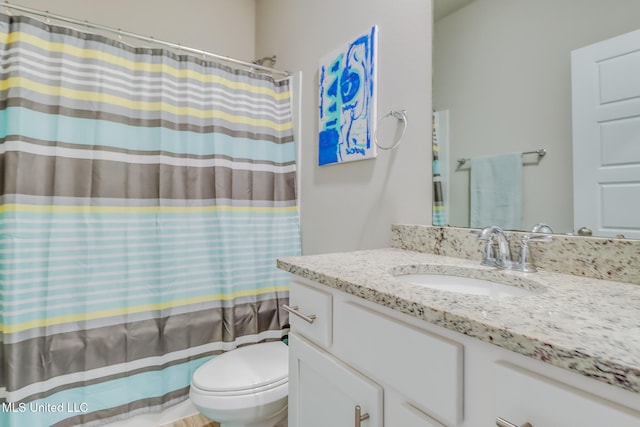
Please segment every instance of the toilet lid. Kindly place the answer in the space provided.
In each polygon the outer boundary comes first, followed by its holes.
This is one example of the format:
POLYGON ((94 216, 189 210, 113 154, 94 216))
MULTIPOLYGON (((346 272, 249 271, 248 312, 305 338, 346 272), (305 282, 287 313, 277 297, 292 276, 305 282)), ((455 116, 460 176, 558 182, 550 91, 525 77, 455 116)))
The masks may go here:
POLYGON ((205 363, 195 371, 191 382, 198 388, 206 391, 217 392, 234 392, 259 388, 269 388, 270 384, 274 387, 288 381, 288 346, 278 341, 249 345, 222 354, 205 363))

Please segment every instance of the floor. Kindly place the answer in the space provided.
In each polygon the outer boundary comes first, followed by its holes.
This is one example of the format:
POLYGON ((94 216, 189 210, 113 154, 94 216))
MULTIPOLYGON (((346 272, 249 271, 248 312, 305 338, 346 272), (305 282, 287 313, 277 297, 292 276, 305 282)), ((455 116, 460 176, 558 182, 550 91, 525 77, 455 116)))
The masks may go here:
MULTIPOLYGON (((220 427, 219 423, 210 420, 199 414, 197 414, 192 416, 175 422, 170 424, 164 425, 160 427, 220 427)), ((288 420, 284 420, 275 427, 288 427, 288 420)))
POLYGON ((210 420, 199 414, 195 415, 175 422, 171 424, 168 424, 161 427, 220 427, 220 424, 210 420))

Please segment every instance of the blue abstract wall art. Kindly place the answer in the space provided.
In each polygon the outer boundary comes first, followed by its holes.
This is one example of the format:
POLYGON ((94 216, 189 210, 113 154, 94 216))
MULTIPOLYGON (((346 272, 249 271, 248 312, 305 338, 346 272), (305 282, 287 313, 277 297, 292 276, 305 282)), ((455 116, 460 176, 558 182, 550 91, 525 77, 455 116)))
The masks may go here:
POLYGON ((320 166, 372 158, 376 157, 376 147, 373 143, 373 133, 376 122, 377 38, 378 28, 374 25, 370 30, 321 59, 319 71, 319 153, 318 162, 320 166))

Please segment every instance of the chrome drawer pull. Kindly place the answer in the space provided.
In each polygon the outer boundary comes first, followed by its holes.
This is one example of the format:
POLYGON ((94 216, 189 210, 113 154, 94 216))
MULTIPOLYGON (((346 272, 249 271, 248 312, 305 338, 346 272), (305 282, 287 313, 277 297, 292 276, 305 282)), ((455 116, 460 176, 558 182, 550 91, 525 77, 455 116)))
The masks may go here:
MULTIPOLYGON (((496 426, 501 427, 518 427, 518 426, 507 421, 499 417, 497 417, 496 422, 496 426)), ((519 427, 534 427, 528 422, 519 427)))
POLYGON ((290 306, 283 304, 282 309, 300 318, 306 322, 310 324, 312 324, 316 318, 316 315, 307 315, 303 314, 298 311, 299 307, 297 306, 290 306))
POLYGON ((355 427, 361 427, 361 422, 366 420, 370 418, 370 415, 367 413, 361 415, 361 407, 360 405, 356 405, 355 410, 355 427))

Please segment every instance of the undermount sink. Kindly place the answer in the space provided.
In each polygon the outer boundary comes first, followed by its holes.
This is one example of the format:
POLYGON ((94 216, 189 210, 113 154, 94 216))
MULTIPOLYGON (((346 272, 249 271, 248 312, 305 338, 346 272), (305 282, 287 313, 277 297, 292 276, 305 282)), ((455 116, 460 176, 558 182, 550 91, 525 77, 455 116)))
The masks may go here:
POLYGON ((491 281, 485 278, 469 277, 478 274, 476 270, 456 267, 424 265, 413 269, 421 271, 415 272, 393 271, 394 278, 412 284, 436 290, 471 295, 480 295, 496 298, 529 296, 544 292, 544 287, 529 279, 523 279, 500 275, 500 271, 491 281))

